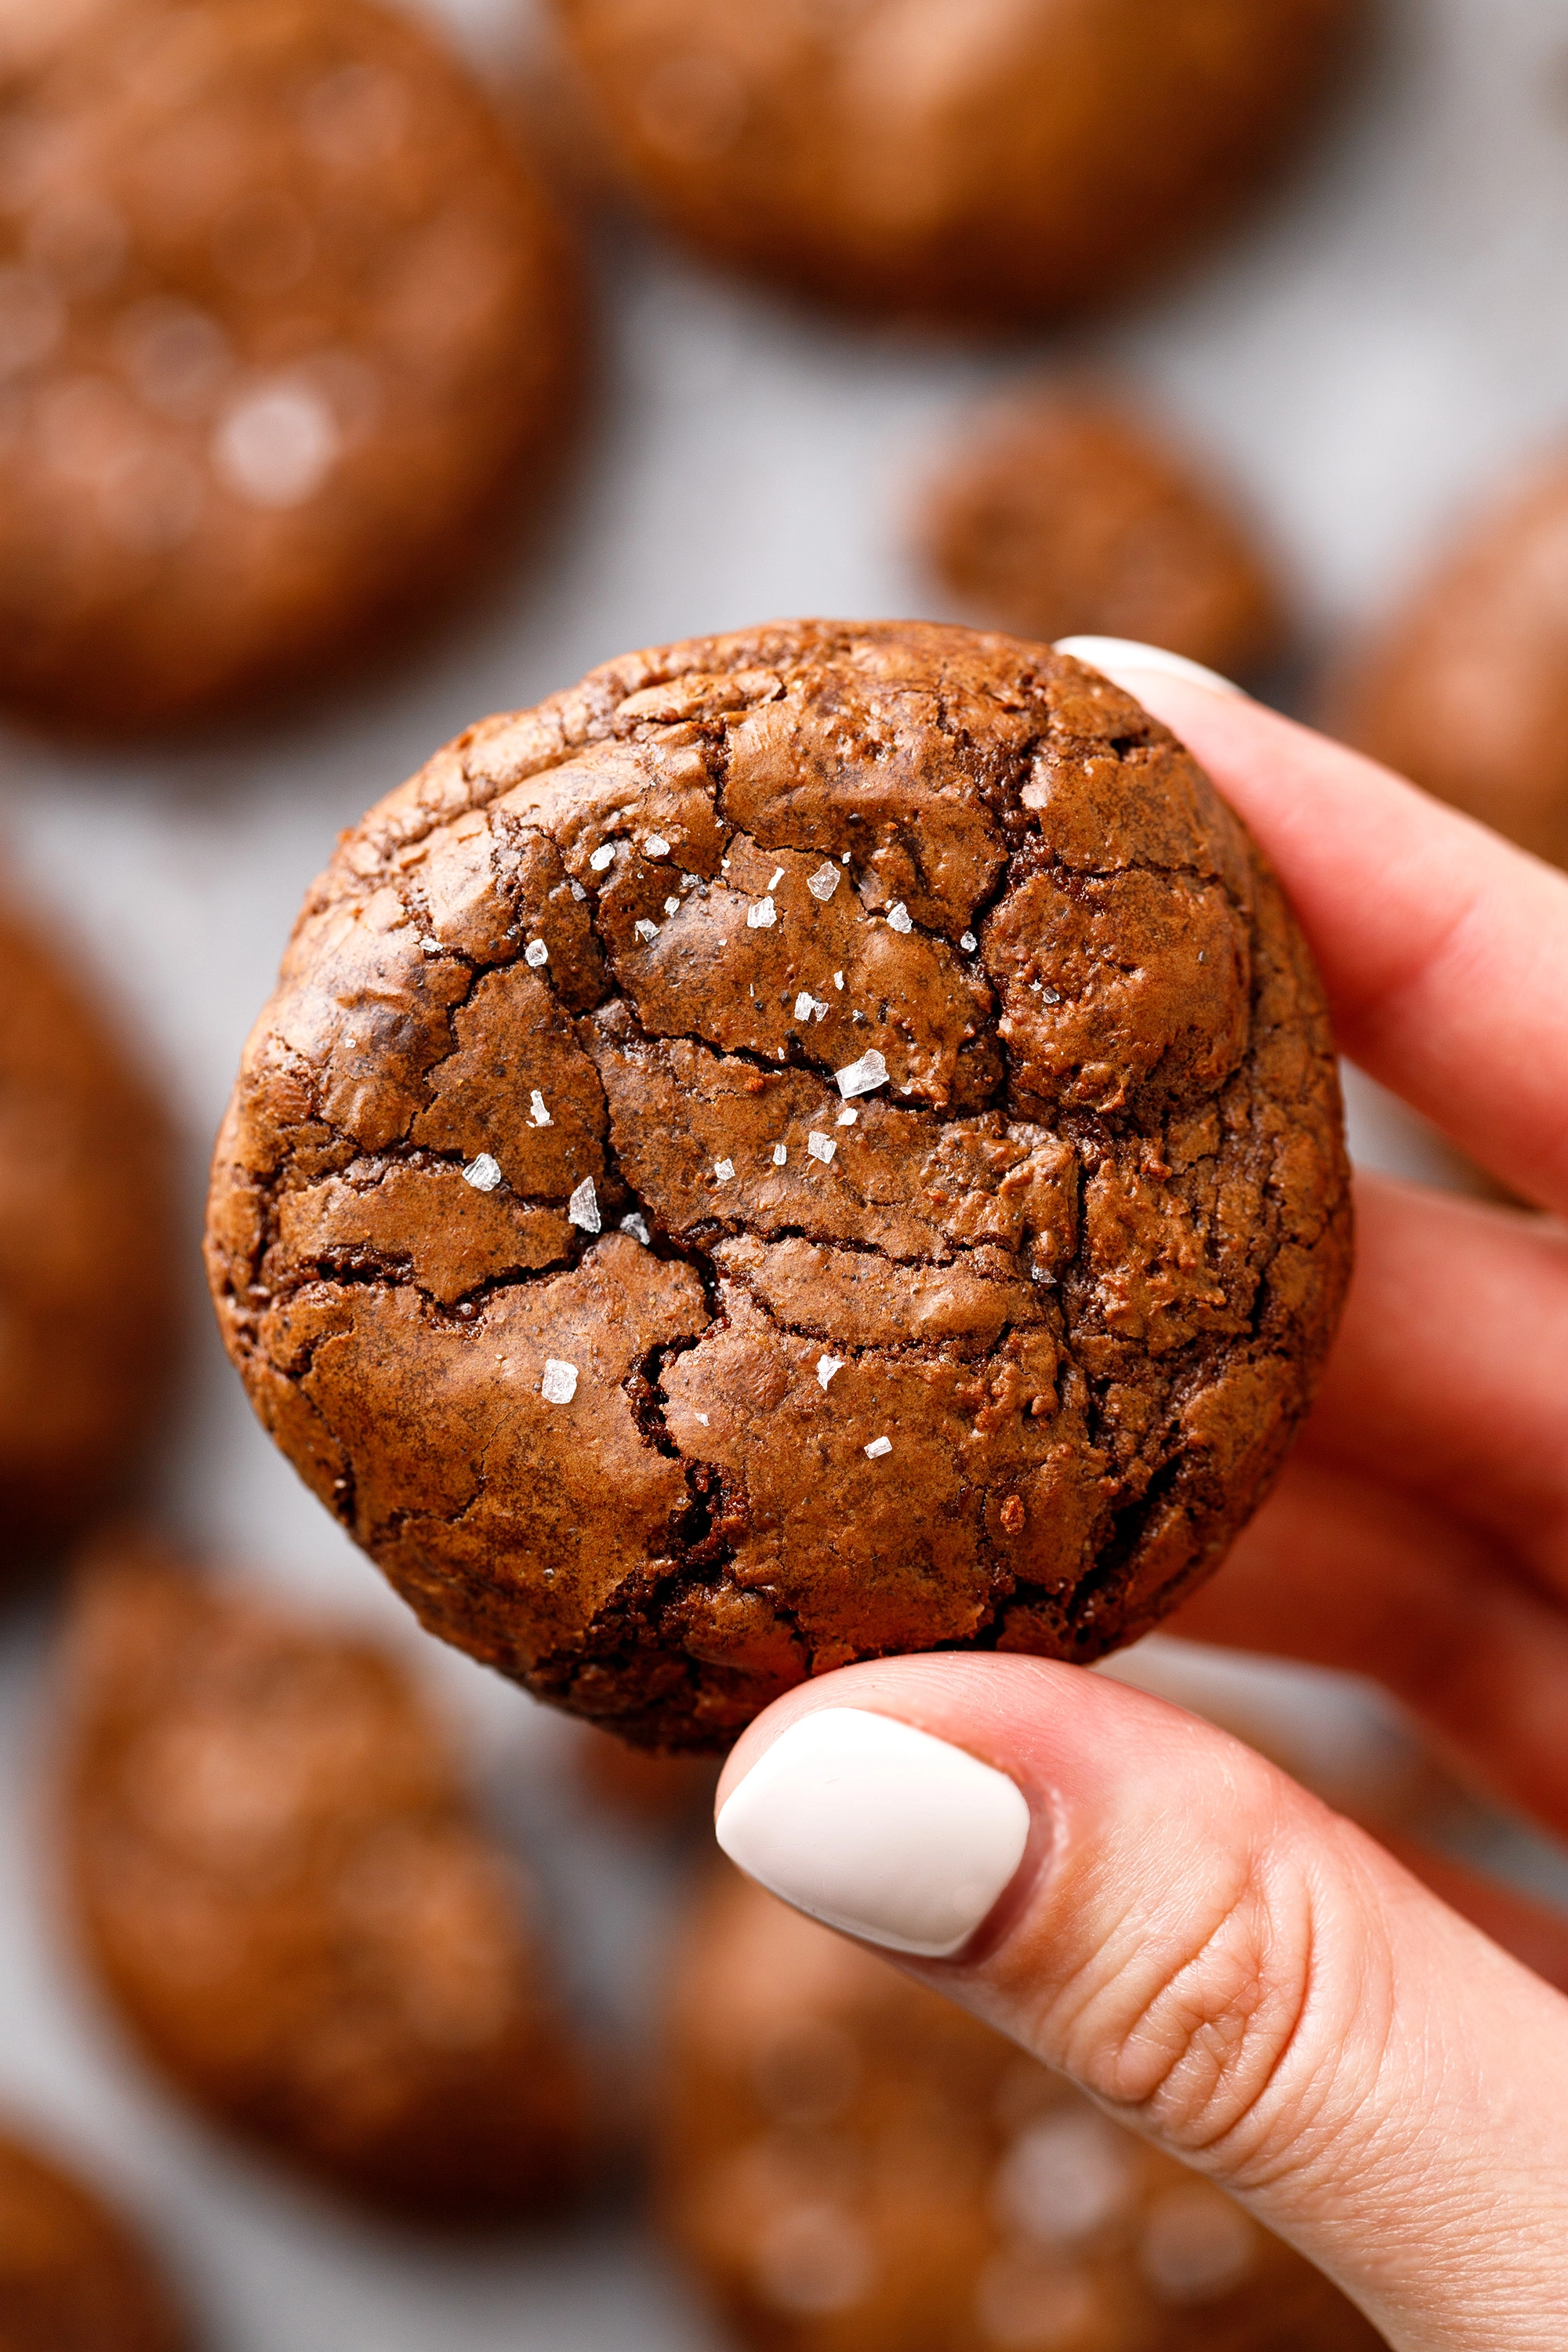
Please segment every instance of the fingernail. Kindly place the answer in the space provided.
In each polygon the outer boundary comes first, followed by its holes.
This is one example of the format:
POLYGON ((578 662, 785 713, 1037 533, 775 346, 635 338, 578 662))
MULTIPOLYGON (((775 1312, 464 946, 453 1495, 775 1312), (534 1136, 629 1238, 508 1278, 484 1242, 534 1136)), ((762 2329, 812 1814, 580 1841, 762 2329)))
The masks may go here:
POLYGON ((1247 699, 1242 688, 1218 673, 1177 654, 1136 641, 1104 636, 1080 635, 1058 640, 1053 649, 1097 669, 1120 687, 1137 697, 1137 677, 1152 675, 1173 677, 1232 698, 1247 699))
POLYGON ((1019 1867, 1029 1834, 1029 1808, 1014 1781, 965 1751, 887 1716, 855 1708, 822 1708, 800 1719, 773 1742, 722 1805, 716 1825, 717 1842, 740 1868, 785 1901, 828 1924, 892 1949, 931 1958, 948 1958, 962 1948, 988 1915, 1019 1867))

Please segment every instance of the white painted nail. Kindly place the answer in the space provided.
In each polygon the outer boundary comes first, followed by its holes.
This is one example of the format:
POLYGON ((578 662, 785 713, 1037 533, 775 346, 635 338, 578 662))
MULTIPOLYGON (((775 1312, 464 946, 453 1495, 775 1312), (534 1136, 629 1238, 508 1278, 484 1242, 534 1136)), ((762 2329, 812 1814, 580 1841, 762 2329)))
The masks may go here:
POLYGON ((838 1928, 896 1950, 934 1958, 959 1951, 986 1917, 1019 1867, 1028 1837, 1030 1813, 1013 1780, 963 1750, 894 1718, 862 1709, 828 1707, 802 1717, 775 1740, 725 1801, 715 1826, 719 1845, 744 1872, 795 1906, 838 1928))
POLYGON ((1134 697, 1138 695, 1137 678, 1152 676, 1173 677, 1235 699, 1248 699, 1242 688, 1218 673, 1184 656, 1141 642, 1104 636, 1079 635, 1058 640, 1053 649, 1093 667, 1134 697))

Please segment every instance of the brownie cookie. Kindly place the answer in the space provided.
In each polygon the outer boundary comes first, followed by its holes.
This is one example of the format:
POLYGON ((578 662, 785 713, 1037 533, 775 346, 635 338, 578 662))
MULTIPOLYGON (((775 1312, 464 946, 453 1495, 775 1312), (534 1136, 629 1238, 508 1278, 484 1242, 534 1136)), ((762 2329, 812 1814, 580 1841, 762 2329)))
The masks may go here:
POLYGON ((1472 526, 1394 619, 1342 694, 1335 723, 1352 742, 1544 858, 1568 868, 1568 458, 1560 458, 1472 526))
POLYGON ((190 2338, 162 2281, 124 2224, 74 2179, 9 2137, 0 2137, 0 2339, 6 2352, 186 2352, 190 2338))
POLYGON ((225 1339, 274 1438, 435 1632, 641 1745, 715 1747, 800 1676, 878 1653, 975 1643, 1087 1660, 1145 1630, 1213 1566, 1270 1482, 1310 1397, 1348 1274, 1349 1212, 1336 1070, 1319 981, 1279 890, 1239 824, 1172 736, 1103 677, 1047 649, 950 627, 800 622, 625 657, 541 708, 472 728, 350 832, 304 906, 276 994, 254 1031, 216 1150, 209 1213, 209 1267, 225 1339))
POLYGON ((578 374, 577 278, 561 228, 489 103, 433 36, 395 11, 349 0, 117 0, 67 38, 26 55, 0 37, 0 699, 43 720, 113 732, 210 715, 380 649, 390 627, 441 603, 495 548, 504 512, 556 467, 578 374))
POLYGON ((1282 599, 1269 566, 1238 517, 1199 471, 1107 397, 1046 390, 1019 396, 968 424, 943 474, 933 483, 920 532, 926 562, 946 589, 975 617, 1047 642, 1078 635, 1122 637, 1169 648, 1233 677, 1256 677, 1281 656, 1287 635, 1282 599))
POLYGON ((507 1861, 479 1824, 446 1739, 405 1672, 376 1648, 184 1573, 153 1544, 122 1537, 89 1563, 76 1598, 66 1657, 66 1830, 75 1906, 101 1980, 151 2055, 196 2104, 354 2194, 416 2217, 455 2222, 501 2221, 556 2208, 581 2183, 588 2139, 586 2081, 523 1925, 507 1861))
POLYGON ((87 1517, 120 1485, 166 1400, 176 1315, 172 1148, 163 1115, 59 953, 0 906, 0 1581, 28 1566, 87 1517))
POLYGON ((1273 169, 1311 112, 1362 13, 1358 0, 861 0, 855 6, 809 5, 788 0, 555 0, 625 167, 659 215, 703 250, 795 288, 866 309, 963 324, 1007 325, 1100 306, 1171 270, 1273 169))
POLYGON ((727 1871, 699 1906, 678 1957, 670 1996, 657 2171, 664 2225, 742 2342, 764 2352, 1373 2352, 1383 2340, 1325 2278, 1215 2189, 1105 2117, 1085 2097, 967 2014, 727 1871))

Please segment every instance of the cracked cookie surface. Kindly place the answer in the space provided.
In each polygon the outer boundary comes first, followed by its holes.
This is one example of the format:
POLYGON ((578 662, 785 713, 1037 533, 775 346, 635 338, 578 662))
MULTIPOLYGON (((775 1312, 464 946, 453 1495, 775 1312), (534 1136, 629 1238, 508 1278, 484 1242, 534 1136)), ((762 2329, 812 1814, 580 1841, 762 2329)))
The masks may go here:
POLYGON ((1350 1213, 1336 1071, 1320 982, 1278 887, 1237 822, 1172 735, 1097 674, 1043 647, 950 627, 802 622, 626 656, 536 709, 471 729, 347 835, 302 910, 275 995, 251 1036, 214 1163, 208 1261, 224 1339, 271 1434, 431 1629, 552 1698, 654 1747, 719 1747, 794 1681, 869 1654, 972 1643, 1088 1660, 1146 1630, 1213 1565, 1268 1487, 1310 1399, 1349 1275, 1350 1213))

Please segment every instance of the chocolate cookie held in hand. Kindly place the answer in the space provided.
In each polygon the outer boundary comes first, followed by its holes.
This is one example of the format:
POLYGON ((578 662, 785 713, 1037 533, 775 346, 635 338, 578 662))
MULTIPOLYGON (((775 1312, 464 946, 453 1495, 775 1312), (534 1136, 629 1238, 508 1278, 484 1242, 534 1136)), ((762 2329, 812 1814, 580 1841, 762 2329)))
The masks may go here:
POLYGON ((404 1670, 372 1643, 304 1622, 183 1570, 149 1539, 116 1538, 85 1565, 68 1635, 64 1697, 66 1852, 76 1911, 100 1979, 149 2053, 195 2104, 360 2198, 419 2219, 453 2223, 507 2221, 557 2209, 583 2182, 589 2142, 587 2081, 525 1925, 508 1862, 480 1826, 441 1727, 404 1670))
POLYGON ((208 1262, 225 1339, 277 1442, 433 1629, 551 1697, 650 1746, 717 1747, 800 1677, 876 1654, 971 1643, 1088 1660, 1142 1632, 1216 1563, 1278 1470, 1332 1333, 1350 1264, 1349 1205, 1335 1065, 1321 988, 1295 923, 1244 831, 1171 734, 1101 677, 1046 648, 951 627, 797 623, 626 656, 537 709, 473 728, 349 834, 303 908, 276 993, 252 1035, 215 1158, 208 1262))

